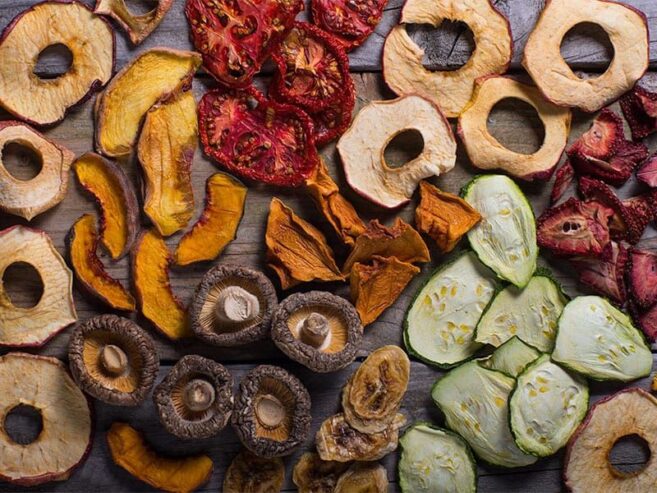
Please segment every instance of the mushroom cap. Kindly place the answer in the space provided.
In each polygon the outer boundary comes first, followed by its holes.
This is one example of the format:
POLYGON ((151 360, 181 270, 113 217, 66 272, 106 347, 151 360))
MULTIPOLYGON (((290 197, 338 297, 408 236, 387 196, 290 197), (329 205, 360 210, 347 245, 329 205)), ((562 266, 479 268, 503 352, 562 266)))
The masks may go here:
POLYGON ((83 390, 95 398, 110 404, 120 406, 136 406, 142 402, 153 386, 159 367, 159 359, 152 339, 147 333, 131 320, 110 314, 93 317, 78 325, 71 335, 68 352, 70 368, 74 379, 83 390))
POLYGON ((296 377, 280 367, 268 365, 260 365, 249 372, 240 383, 234 406, 232 417, 232 425, 243 445, 253 453, 261 457, 270 458, 288 455, 306 440, 310 429, 311 417, 310 411, 311 405, 310 395, 302 383, 296 377), (279 413, 282 407, 283 413, 279 413))
POLYGON ((233 406, 233 378, 224 366, 212 360, 196 355, 187 355, 180 359, 160 384, 155 389, 153 396, 161 422, 168 432, 182 439, 196 439, 212 437, 221 431, 229 420, 233 406), (191 398, 198 397, 197 408, 186 400, 190 398, 189 392, 196 393, 191 398), (207 383, 212 387, 204 388, 203 382, 207 383))
MULTIPOLYGON (((278 303, 275 289, 272 283, 263 273, 253 269, 232 265, 217 265, 206 273, 198 287, 194 298, 190 306, 189 313, 192 329, 198 338, 213 345, 228 347, 243 345, 266 337, 270 327, 272 315, 278 303), (245 315, 244 320, 231 322, 219 316, 222 310, 217 310, 217 302, 236 303, 236 297, 243 297, 245 292, 257 298, 258 303, 254 304, 251 299, 241 299, 247 312, 254 308, 258 311, 255 317, 245 315), (233 292, 231 296, 220 296, 225 289, 232 287, 242 288, 233 292)), ((224 312, 233 311, 224 309, 224 312)))
POLYGON ((327 292, 319 291, 312 291, 305 293, 295 293, 281 302, 274 314, 272 322, 272 338, 279 349, 289 357, 316 372, 333 372, 345 367, 354 360, 363 334, 363 328, 358 314, 353 305, 343 298, 327 292), (321 319, 327 320, 328 332, 321 333, 321 319))

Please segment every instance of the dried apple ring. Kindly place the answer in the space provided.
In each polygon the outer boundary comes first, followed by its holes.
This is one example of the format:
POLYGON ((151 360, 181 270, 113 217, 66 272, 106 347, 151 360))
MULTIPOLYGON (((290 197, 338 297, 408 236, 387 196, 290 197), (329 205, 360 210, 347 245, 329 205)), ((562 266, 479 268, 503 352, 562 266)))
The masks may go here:
POLYGON ((388 86, 399 95, 415 93, 428 99, 441 108, 448 118, 458 117, 471 98, 477 78, 506 72, 513 53, 513 40, 508 20, 496 9, 490 0, 408 0, 402 10, 400 24, 392 29, 385 41, 382 60, 384 79, 388 86), (451 71, 434 71, 426 69, 423 65, 424 50, 413 41, 407 32, 406 26, 410 24, 428 24, 438 28, 445 20, 452 21, 461 21, 467 24, 474 36, 475 48, 468 62, 458 69, 451 71))
POLYGON ((0 40, 0 105, 16 117, 36 125, 48 125, 61 121, 69 108, 85 99, 93 92, 107 83, 112 75, 114 64, 114 34, 108 22, 92 13, 90 9, 80 2, 69 1, 46 1, 30 7, 17 16, 5 29, 0 40), (71 52, 73 61, 69 71, 54 80, 42 79, 33 73, 40 53, 51 45, 65 45, 71 52))
POLYGON ((486 170, 498 169, 504 171, 517 178, 525 180, 545 180, 549 179, 559 161, 567 142, 570 129, 571 113, 569 109, 557 106, 545 99, 536 87, 524 84, 510 78, 501 76, 492 76, 477 80, 472 100, 459 118, 458 131, 469 158, 475 167, 486 170), (545 129, 544 141, 539 150, 532 154, 527 154, 515 152, 505 147, 488 131, 487 122, 489 115, 497 103, 508 98, 517 99, 527 103, 535 109, 545 129))
POLYGON ((558 105, 576 107, 588 112, 596 111, 612 102, 631 89, 647 70, 649 59, 649 48, 648 25, 644 14, 638 10, 620 3, 603 0, 552 0, 547 2, 524 48, 523 65, 547 99, 558 105), (581 79, 573 72, 561 55, 560 49, 563 38, 573 27, 582 23, 594 23, 605 30, 614 49, 614 56, 607 70, 597 78, 581 79))
POLYGON ((0 232, 0 328, 0 346, 29 347, 40 347, 66 327, 77 320, 76 312, 72 295, 73 276, 46 233, 21 226, 13 226, 0 232), (11 301, 2 284, 2 277, 6 269, 14 263, 25 263, 30 265, 39 273, 43 286, 43 293, 37 304, 30 308, 16 307, 11 301))
POLYGON ((61 202, 64 198, 67 191, 69 169, 74 158, 74 154, 67 149, 47 139, 41 134, 23 123, 14 121, 2 121, 0 125, 0 210, 30 220, 61 202), (40 158, 42 166, 38 175, 32 179, 27 181, 17 179, 10 174, 2 163, 2 150, 10 143, 15 143, 30 149, 36 153, 40 158))
POLYGON ((102 15, 106 15, 114 19, 128 34, 132 43, 136 45, 140 44, 160 23, 166 14, 172 6, 173 0, 158 0, 157 6, 150 11, 140 15, 134 15, 129 9, 124 0, 97 0, 94 13, 102 15))

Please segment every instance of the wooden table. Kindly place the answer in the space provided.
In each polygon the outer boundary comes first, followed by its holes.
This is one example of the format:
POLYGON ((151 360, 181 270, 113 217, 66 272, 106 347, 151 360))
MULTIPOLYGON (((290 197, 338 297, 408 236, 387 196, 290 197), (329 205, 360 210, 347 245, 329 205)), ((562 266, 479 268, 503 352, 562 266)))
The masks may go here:
MULTIPOLYGON (((136 409, 124 409, 95 403, 96 436, 91 455, 67 482, 47 484, 29 491, 97 492, 151 491, 150 487, 133 478, 109 459, 104 433, 114 420, 124 420, 145 432, 148 440, 160 451, 184 454, 202 451, 208 452, 215 462, 214 475, 201 491, 220 491, 225 469, 241 446, 230 427, 215 438, 187 444, 164 432, 150 400, 136 409)), ((325 418, 339 409, 339 390, 358 364, 328 376, 314 374, 289 361, 268 341, 237 349, 213 348, 200 343, 173 344, 153 332, 161 360, 160 379, 183 354, 199 354, 216 359, 227 366, 237 381, 250 368, 264 362, 278 364, 298 375, 311 392, 314 433, 325 418)), ((304 193, 253 185, 249 190, 245 213, 236 238, 218 261, 264 268, 264 228, 270 200, 275 194, 327 233, 340 259, 344 259, 344 252, 326 224, 320 221, 312 203, 304 193)), ((381 23, 365 44, 350 55, 357 91, 357 110, 369 101, 395 96, 386 88, 381 75, 381 48, 388 32, 398 19, 402 0, 390 0, 381 23)), ((545 492, 563 490, 561 480, 562 453, 525 468, 510 470, 480 467, 479 491, 528 491, 545 492)), ((419 28, 414 35, 427 49, 426 65, 433 68, 453 68, 464 64, 472 48, 467 32, 460 24, 435 31, 419 28)), ((490 126, 501 141, 519 151, 531 152, 541 144, 541 126, 523 106, 508 104, 490 117, 490 126)), ((411 297, 422 281, 443 260, 434 249, 433 260, 412 283, 401 297, 378 321, 367 328, 360 356, 361 360, 370 350, 385 344, 401 344, 401 320, 411 297)), ((138 48, 132 48, 121 30, 117 31, 117 70, 138 53, 157 45, 190 49, 182 0, 177 1, 157 30, 138 48)), ((34 219, 30 225, 49 232, 60 252, 64 254, 64 237, 76 218, 95 209, 94 203, 82 193, 71 175, 69 192, 62 204, 34 219)), ((441 423, 441 415, 430 400, 429 387, 442 373, 415 361, 412 367, 412 378, 403 409, 410 421, 423 419, 441 423)), ((65 120, 45 133, 79 155, 93 148, 92 99, 71 112, 65 120)), ((496 0, 497 7, 510 19, 515 41, 515 52, 510 72, 523 76, 519 64, 523 46, 543 5, 541 0, 496 0)), ((563 52, 570 65, 590 77, 603 70, 610 56, 598 36, 579 32, 564 43, 563 52)), ((345 184, 333 144, 321 150, 344 193, 364 216, 388 222, 396 215, 411 221, 415 202, 394 213, 384 212, 356 196, 345 184)), ((177 295, 188 303, 197 283, 210 265, 204 264, 172 271, 172 285, 177 295)), ((455 192, 475 173, 460 147, 456 169, 435 181, 443 189, 455 192)), ((193 167, 193 180, 198 212, 203 201, 205 179, 217 168, 198 150, 193 167)), ((630 4, 644 11, 651 26, 651 69, 657 69, 657 3, 653 0, 629 0, 630 4)), ((4 0, 0 6, 0 27, 4 28, 13 17, 37 0, 4 0)), ((550 185, 523 185, 538 215, 546 208, 550 185)), ((70 327, 36 352, 65 358, 70 327)), ((76 292, 75 299, 80 321, 107 310, 76 292)), ((614 458, 615 464, 635 464, 642 461, 642 455, 635 446, 619 446, 614 458)), ((569 295, 581 294, 564 266, 550 260, 551 267, 569 295)), ((304 447, 286 460, 287 471, 285 491, 294 491, 290 473, 301 452, 314 446, 312 434, 304 447)), ((6 278, 7 285, 16 287, 16 301, 33 298, 33 285, 6 278)), ((105 258, 109 273, 125 283, 129 282, 127 260, 112 264, 105 258)), ((575 111, 571 140, 588 128, 590 116, 575 111)), ((396 454, 390 454, 383 462, 387 468, 392 491, 397 491, 396 454)), ((207 76, 200 73, 193 83, 197 100, 214 82, 207 76)), ((622 386, 593 384, 592 401, 615 391, 622 386)), ((391 150, 391 158, 401 161, 411 150, 403 144, 391 150)), ((657 234, 650 228, 640 245, 657 248, 657 234)), ((331 284, 311 287, 331 290, 348 297, 347 285, 331 284)), ((61 59, 54 58, 43 64, 43 72, 51 73, 61 66, 61 59)), ((0 228, 23 222, 17 218, 0 214, 0 228)), ((657 73, 649 73, 644 79, 647 86, 657 87, 657 73)), ((0 491, 20 491, 16 486, 0 484, 0 491)), ((646 379, 633 384, 647 389, 650 382, 646 379)), ((647 141, 653 152, 657 146, 655 136, 647 141)), ((175 235, 166 242, 174 247, 180 235, 175 235)), ((623 188, 623 194, 632 193, 631 184, 623 188)), ((136 164, 130 163, 127 167, 134 176, 136 164)), ((268 82, 266 73, 257 81, 261 84, 268 82)), ((137 321, 147 328, 149 323, 137 316, 137 321)))

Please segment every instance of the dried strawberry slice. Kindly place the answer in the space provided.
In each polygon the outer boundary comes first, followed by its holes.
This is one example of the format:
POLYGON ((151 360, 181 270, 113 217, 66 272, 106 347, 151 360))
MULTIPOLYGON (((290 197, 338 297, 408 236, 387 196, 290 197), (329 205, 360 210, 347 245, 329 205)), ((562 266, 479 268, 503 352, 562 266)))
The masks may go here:
POLYGON ((657 337, 657 303, 650 308, 650 309, 645 312, 641 313, 633 309, 635 321, 650 341, 654 341, 657 337))
POLYGON ((620 103, 621 108, 630 128, 633 140, 640 140, 657 131, 657 92, 650 92, 639 86, 635 86, 634 89, 621 98, 620 103))
POLYGON ((563 196, 574 180, 575 172, 569 160, 566 160, 561 167, 557 170, 554 184, 552 190, 550 200, 550 204, 553 205, 560 201, 563 196))
POLYGON ((304 8, 303 0, 187 0, 185 12, 191 28, 191 37, 196 49, 202 53, 204 66, 218 81, 230 87, 238 88, 247 87, 273 49, 282 41, 293 24, 295 16, 304 8))
POLYGON ((310 176, 318 164, 319 159, 315 145, 313 125, 308 115, 295 106, 279 103, 269 100, 252 86, 244 90, 216 89, 205 94, 199 105, 199 132, 205 153, 216 160, 227 169, 245 178, 282 186, 300 186, 310 176))
POLYGON ((321 28, 335 36, 344 45, 346 50, 349 51, 363 43, 380 22, 387 0, 312 0, 312 21, 321 28))
POLYGON ((621 244, 612 241, 611 246, 611 254, 609 258, 597 257, 575 257, 571 259, 572 265, 579 274, 579 281, 593 290, 598 294, 609 297, 613 301, 621 305, 624 304, 627 298, 627 294, 624 277, 628 258, 628 250, 621 244))
POLYGON ((640 249, 632 248, 630 251, 628 273, 628 283, 633 300, 643 308, 647 308, 656 303, 657 303, 657 252, 653 252, 640 249))
POLYGON ((657 153, 655 153, 646 160, 641 166, 637 172, 636 175, 639 180, 651 187, 657 188, 657 153))

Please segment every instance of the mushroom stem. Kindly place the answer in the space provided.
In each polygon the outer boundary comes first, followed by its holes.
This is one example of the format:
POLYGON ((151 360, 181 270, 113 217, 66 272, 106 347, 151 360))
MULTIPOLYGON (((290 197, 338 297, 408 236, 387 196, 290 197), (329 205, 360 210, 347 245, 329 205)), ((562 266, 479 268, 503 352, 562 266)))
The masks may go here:
POLYGON ((106 344, 103 348, 100 354, 100 361, 103 368, 106 372, 113 376, 118 376, 124 373, 128 367, 128 359, 126 353, 119 347, 113 344, 106 344))
POLYGON ((183 394, 183 399, 186 406, 192 411, 197 412, 201 412, 205 411, 211 407, 215 400, 215 390, 213 385, 206 380, 198 378, 192 380, 186 384, 183 394))
POLYGON ((285 417, 286 411, 284 406, 278 398, 270 394, 264 394, 257 399, 255 410, 255 414, 258 421, 263 427, 270 429, 275 428, 281 424, 285 417))
POLYGON ((304 343, 316 348, 320 347, 325 341, 330 331, 327 318, 323 315, 317 312, 313 312, 303 320, 300 331, 300 338, 304 343))
POLYGON ((257 297, 243 288, 238 286, 229 286, 222 290, 219 294, 215 307, 215 315, 219 321, 233 324, 238 323, 247 322, 254 319, 260 313, 260 304, 257 297))

